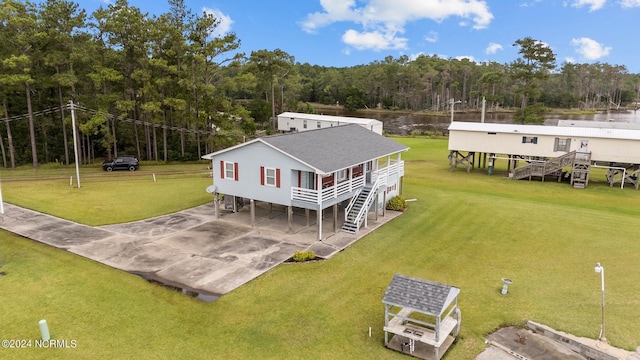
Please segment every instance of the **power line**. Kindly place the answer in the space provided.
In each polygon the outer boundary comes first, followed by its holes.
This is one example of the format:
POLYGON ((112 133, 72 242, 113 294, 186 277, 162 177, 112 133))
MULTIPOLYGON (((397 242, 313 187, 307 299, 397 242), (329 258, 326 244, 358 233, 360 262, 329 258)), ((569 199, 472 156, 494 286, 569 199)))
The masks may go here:
MULTIPOLYGON (((196 134, 198 133, 205 135, 211 134, 211 131, 203 130, 190 129, 182 127, 159 124, 111 114, 79 105, 75 104, 74 106, 76 110, 82 111, 86 113, 103 116, 110 119, 132 123, 136 125, 141 125, 151 127, 196 134)), ((70 105, 65 105, 46 109, 34 112, 31 114, 35 117, 54 114, 60 112, 64 109, 71 111, 70 105)), ((29 118, 29 114, 23 114, 6 117, 1 121, 10 122, 27 119, 29 118)))
POLYGON ((115 119, 121 121, 132 123, 136 125, 141 125, 165 129, 190 133, 198 133, 207 135, 211 133, 210 131, 189 129, 180 127, 153 123, 120 116, 93 109, 87 108, 83 106, 79 105, 75 105, 76 110, 81 110, 88 113, 104 116, 110 119, 115 119))

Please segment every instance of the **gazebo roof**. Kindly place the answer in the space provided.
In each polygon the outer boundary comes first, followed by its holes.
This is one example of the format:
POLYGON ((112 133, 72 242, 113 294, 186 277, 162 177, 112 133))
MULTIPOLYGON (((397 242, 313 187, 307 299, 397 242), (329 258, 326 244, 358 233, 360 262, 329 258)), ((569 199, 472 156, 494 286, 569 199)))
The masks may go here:
POLYGON ((399 274, 395 274, 391 282, 383 295, 382 302, 389 305, 407 308, 433 316, 440 316, 458 296, 460 289, 456 287, 448 285, 411 277, 399 274))

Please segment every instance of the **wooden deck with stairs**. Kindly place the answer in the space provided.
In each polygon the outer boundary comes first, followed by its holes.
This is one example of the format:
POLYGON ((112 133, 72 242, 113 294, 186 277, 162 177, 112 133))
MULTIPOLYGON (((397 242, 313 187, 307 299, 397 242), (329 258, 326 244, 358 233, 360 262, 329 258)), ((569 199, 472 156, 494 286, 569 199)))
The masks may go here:
POLYGON ((563 174, 563 169, 568 166, 572 166, 571 177, 571 183, 574 188, 585 188, 588 184, 591 161, 591 153, 580 153, 573 151, 560 156, 545 160, 530 163, 526 165, 514 168, 509 177, 515 180, 527 178, 530 180, 534 177, 539 177, 544 181, 545 176, 553 175, 558 177, 559 182, 563 174))

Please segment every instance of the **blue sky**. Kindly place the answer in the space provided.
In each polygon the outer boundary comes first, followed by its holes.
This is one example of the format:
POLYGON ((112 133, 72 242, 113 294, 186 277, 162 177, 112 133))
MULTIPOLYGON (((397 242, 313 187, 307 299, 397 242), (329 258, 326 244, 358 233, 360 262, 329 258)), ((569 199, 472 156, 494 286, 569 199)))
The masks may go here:
MULTIPOLYGON (((339 67, 365 64, 391 56, 395 58, 404 55, 413 58, 421 54, 452 58, 466 57, 476 62, 491 61, 508 64, 518 58, 517 48, 512 46, 517 39, 531 37, 550 46, 556 55, 558 66, 566 61, 576 63, 606 63, 626 66, 630 73, 640 73, 640 47, 637 43, 637 35, 640 28, 640 0, 362 0, 185 0, 186 5, 194 12, 210 11, 222 20, 221 31, 234 31, 241 41, 240 51, 248 55, 255 50, 280 48, 295 57, 296 62, 339 67)), ((168 6, 164 0, 129 0, 129 4, 151 14, 166 13, 168 6)), ((109 0, 79 0, 78 3, 90 13, 99 6, 108 4, 109 0)))

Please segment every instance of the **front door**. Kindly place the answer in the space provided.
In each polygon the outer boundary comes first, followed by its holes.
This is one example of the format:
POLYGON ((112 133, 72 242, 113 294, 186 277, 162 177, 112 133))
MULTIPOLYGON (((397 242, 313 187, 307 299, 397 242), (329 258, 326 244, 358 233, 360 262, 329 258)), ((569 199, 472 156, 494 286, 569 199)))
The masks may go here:
POLYGON ((580 140, 580 147, 578 151, 579 152, 586 153, 590 152, 588 150, 588 145, 589 141, 587 140, 580 140))
POLYGON ((300 183, 299 187, 306 189, 315 189, 315 178, 314 173, 310 172, 301 171, 300 178, 300 183))

